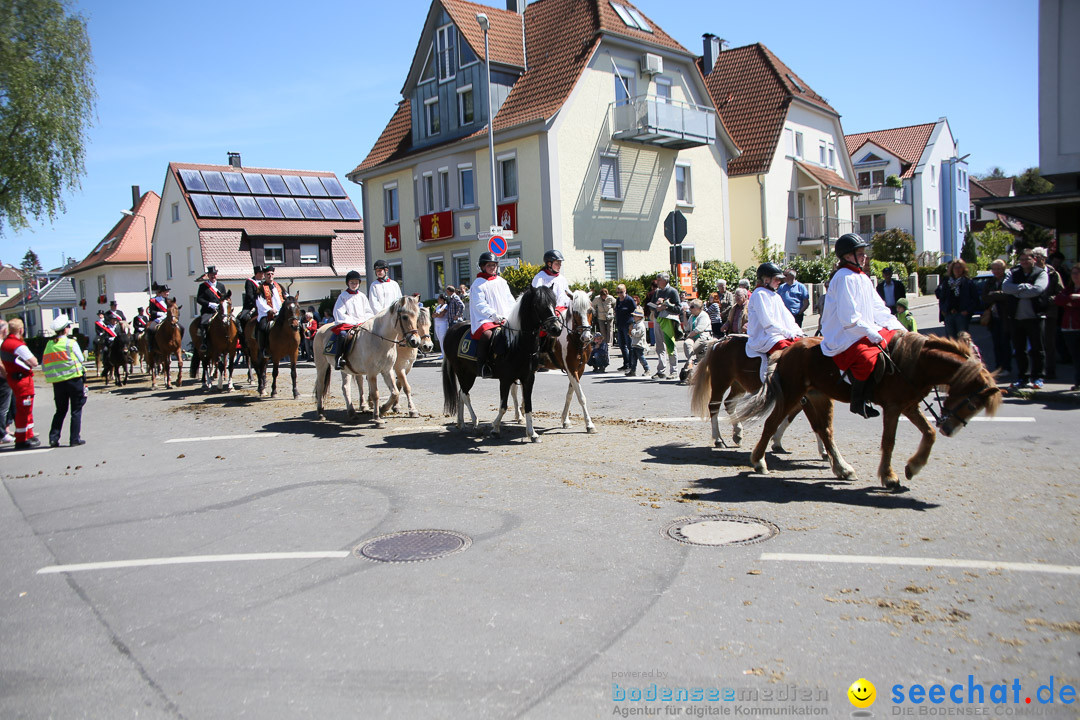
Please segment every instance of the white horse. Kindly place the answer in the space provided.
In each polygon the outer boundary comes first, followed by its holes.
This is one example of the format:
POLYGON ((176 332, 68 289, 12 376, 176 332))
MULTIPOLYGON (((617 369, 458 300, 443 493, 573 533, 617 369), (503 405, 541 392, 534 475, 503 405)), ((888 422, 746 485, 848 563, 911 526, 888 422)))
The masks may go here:
MULTIPOLYGON (((420 340, 420 345, 418 349, 407 345, 399 345, 397 349, 397 358, 391 376, 396 382, 389 383, 390 398, 380 407, 380 413, 384 415, 398 410, 398 404, 401 393, 405 395, 409 417, 420 417, 412 398, 412 391, 407 379, 408 374, 414 365, 419 353, 431 353, 434 348, 430 333, 431 323, 431 316, 429 310, 421 305, 417 321, 417 330, 420 340)), ((366 411, 366 400, 361 405, 361 412, 366 411)))
MULTIPOLYGON (((396 366, 399 346, 406 345, 411 348, 417 348, 422 344, 417 326, 419 311, 419 301, 410 296, 401 298, 355 329, 356 337, 345 359, 345 366, 342 371, 342 390, 350 420, 358 416, 350 394, 350 379, 355 376, 361 393, 363 389, 360 378, 367 377, 373 422, 380 427, 385 424, 379 414, 377 379, 381 374, 389 387, 395 387, 389 372, 396 366)), ((326 341, 334 325, 326 325, 318 330, 313 341, 316 369, 316 381, 315 392, 319 419, 325 418, 323 403, 331 378, 333 356, 325 352, 326 341)))

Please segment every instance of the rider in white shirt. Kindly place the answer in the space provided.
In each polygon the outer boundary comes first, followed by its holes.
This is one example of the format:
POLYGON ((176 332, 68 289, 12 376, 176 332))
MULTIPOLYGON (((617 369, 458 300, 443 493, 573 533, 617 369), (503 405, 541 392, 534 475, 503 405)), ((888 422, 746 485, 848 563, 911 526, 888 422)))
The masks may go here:
POLYGON ((328 344, 327 352, 335 352, 335 368, 339 370, 355 336, 347 331, 375 316, 367 297, 359 291, 361 279, 360 273, 352 269, 346 276, 346 290, 338 296, 333 311, 334 325, 328 344), (343 332, 347 339, 346 343, 341 341, 343 332))
POLYGON ((373 313, 377 314, 403 296, 398 283, 389 277, 389 265, 385 260, 379 259, 374 264, 376 279, 369 285, 368 296, 373 313))
POLYGON ((760 372, 761 381, 765 383, 782 351, 804 335, 777 290, 784 278, 784 271, 771 261, 760 265, 757 272, 758 285, 750 296, 747 311, 748 315, 746 353, 750 357, 760 357, 762 361, 760 372))
POLYGON ((268 335, 270 323, 283 306, 284 294, 279 284, 274 281, 274 270, 271 265, 265 269, 263 282, 259 289, 259 293, 256 299, 257 318, 258 322, 257 338, 264 357, 269 358, 269 350, 268 335))
POLYGON ((543 255, 544 266, 534 277, 531 283, 532 287, 540 287, 547 286, 552 288, 556 297, 556 313, 561 314, 567 307, 572 295, 568 281, 560 272, 564 258, 561 252, 557 250, 549 250, 543 255))
POLYGON ((821 325, 823 354, 832 358, 840 370, 849 374, 852 386, 850 409, 854 413, 867 418, 877 417, 880 413, 871 406, 876 364, 883 349, 897 331, 904 332, 903 327, 878 295, 871 280, 862 269, 866 256, 867 242, 857 235, 849 233, 838 239, 835 246, 835 253, 840 259, 839 268, 831 279, 822 312, 821 325))
POLYGON ((471 317, 472 338, 478 341, 477 354, 477 363, 481 377, 490 377, 490 370, 487 366, 488 352, 494 328, 504 324, 515 304, 515 300, 506 280, 498 275, 498 260, 491 252, 484 252, 479 256, 478 265, 480 270, 470 289, 471 317))

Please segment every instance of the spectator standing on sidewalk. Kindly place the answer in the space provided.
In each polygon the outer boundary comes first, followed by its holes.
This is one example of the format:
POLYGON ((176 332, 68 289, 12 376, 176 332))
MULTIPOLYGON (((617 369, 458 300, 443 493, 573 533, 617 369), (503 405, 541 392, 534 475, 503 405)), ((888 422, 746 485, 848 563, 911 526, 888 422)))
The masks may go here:
MULTIPOLYGON (((13 412, 9 414, 9 410, 12 400, 12 391, 7 381, 7 377, 2 363, 0 363, 0 443, 9 443, 14 442, 14 436, 9 433, 7 429, 10 417, 13 417, 13 412)), ((8 334, 8 322, 0 317, 0 344, 4 341, 8 334)))
POLYGON ((950 263, 946 281, 939 285, 935 293, 938 299, 941 318, 944 323, 947 336, 955 339, 960 331, 968 331, 972 315, 980 310, 980 299, 977 288, 968 275, 967 263, 960 258, 950 263))
POLYGON ((722 336, 722 327, 724 319, 720 303, 720 297, 718 292, 712 292, 709 297, 709 301, 706 307, 706 311, 709 316, 713 337, 718 338, 722 336))
POLYGON ((615 299, 611 296, 606 288, 602 288, 599 295, 593 300, 594 324, 598 332, 603 338, 605 343, 609 345, 612 341, 612 325, 614 317, 615 299))
POLYGON ((912 332, 918 332, 918 326, 913 314, 909 308, 909 300, 904 296, 897 300, 896 315, 897 319, 906 330, 912 332))
POLYGON ((1013 345, 1018 371, 1017 380, 1011 385, 1015 388, 1029 387, 1029 378, 1033 387, 1041 389, 1044 383, 1043 377, 1045 356, 1043 341, 1048 277, 1044 271, 1036 266, 1033 252, 1028 249, 1021 252, 1018 265, 1010 270, 1002 286, 1002 291, 1010 296, 1010 315, 1013 345), (1030 376, 1028 348, 1030 344, 1030 376))
POLYGON ((668 373, 676 374, 677 361, 675 350, 675 336, 680 317, 681 307, 678 292, 669 284, 670 274, 662 271, 657 277, 657 289, 652 308, 656 314, 655 345, 658 361, 658 368, 653 377, 659 379, 665 379, 668 373), (668 366, 665 370, 665 360, 668 366))
POLYGON ((893 279, 893 271, 891 267, 885 267, 882 272, 883 277, 882 282, 877 285, 877 292, 893 315, 897 315, 897 304, 900 299, 906 297, 906 289, 903 283, 893 279))
POLYGON ((1006 273, 1006 263, 1000 259, 995 259, 990 266, 992 276, 985 286, 982 295, 983 314, 989 313, 990 319, 988 325, 992 340, 993 354, 993 369, 1008 373, 1012 366, 1012 356, 1011 335, 1009 325, 1009 317, 1010 296, 1002 291, 1006 273))
POLYGON ((627 287, 623 284, 619 284, 617 288, 617 295, 615 303, 615 329, 616 337, 622 356, 622 364, 619 370, 624 371, 629 370, 631 366, 630 359, 630 330, 633 323, 633 312, 637 306, 635 299, 627 294, 627 287))
POLYGON ((630 369, 626 372, 627 376, 636 376, 637 363, 640 363, 643 369, 643 375, 647 377, 649 372, 646 356, 646 352, 649 345, 647 338, 647 331, 643 309, 639 306, 632 313, 633 323, 630 333, 631 337, 631 357, 629 365, 630 369))
POLYGON ((34 436, 33 407, 35 395, 33 372, 38 362, 23 340, 24 326, 21 319, 15 318, 8 322, 9 334, 0 346, 0 363, 2 363, 15 400, 15 449, 31 449, 40 446, 40 441, 34 436))
POLYGON ((1080 263, 1075 263, 1070 270, 1070 279, 1067 285, 1054 299, 1055 305, 1060 308, 1061 316, 1061 327, 1065 345, 1069 350, 1074 368, 1072 391, 1080 390, 1080 263))
POLYGON ((1043 247, 1036 247, 1031 250, 1037 266, 1047 274, 1048 284, 1046 291, 1046 317, 1043 330, 1043 340, 1045 355, 1045 377, 1049 379, 1056 379, 1057 354, 1057 338, 1059 323, 1059 316, 1058 307, 1053 301, 1062 291, 1064 284, 1060 275, 1054 267, 1047 262, 1047 250, 1043 247))
POLYGON ((722 331, 726 334, 745 334, 747 329, 748 317, 746 311, 746 307, 749 296, 749 292, 746 288, 740 287, 735 291, 734 298, 734 303, 732 307, 729 311, 727 319, 722 327, 722 331))
POLYGON ((794 317, 796 323, 801 329, 806 311, 810 303, 808 290, 805 285, 797 280, 795 270, 787 267, 784 271, 784 282, 780 284, 777 293, 782 299, 784 304, 794 317))

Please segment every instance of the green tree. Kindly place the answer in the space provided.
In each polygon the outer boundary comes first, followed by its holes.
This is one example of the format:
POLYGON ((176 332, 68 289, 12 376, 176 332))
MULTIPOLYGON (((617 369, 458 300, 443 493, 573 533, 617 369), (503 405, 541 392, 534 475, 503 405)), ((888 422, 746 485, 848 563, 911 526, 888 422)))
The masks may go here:
POLYGON ((768 237, 763 237, 758 240, 754 255, 758 263, 772 262, 780 264, 784 262, 784 253, 782 249, 772 245, 768 237))
POLYGON ((973 235, 970 231, 965 234, 964 241, 960 255, 961 259, 970 264, 978 262, 978 253, 976 243, 973 235))
POLYGON ((913 237, 903 229, 893 228, 873 235, 871 242, 871 258, 882 261, 893 261, 901 263, 908 268, 908 272, 913 272, 915 267, 915 253, 916 247, 913 237))
POLYGON ((993 166, 991 169, 976 178, 977 179, 1002 179, 1008 177, 1004 170, 998 166, 993 166))
POLYGON ((697 290, 700 296, 707 298, 708 294, 715 291, 717 279, 725 279, 728 290, 733 290, 737 285, 740 275, 739 267, 733 263, 719 260, 706 260, 698 267, 698 279, 697 290))
POLYGON ((79 188, 84 169, 86 132, 92 122, 96 97, 93 83, 91 47, 84 16, 68 11, 69 0, 4 0, 0 5, 0 139, 0 235, 6 224, 17 229, 29 226, 29 217, 54 219, 64 209, 63 192, 79 188))
POLYGON ((987 268, 993 260, 1000 257, 1009 262, 1008 247, 1014 243, 1014 236, 1004 228, 1000 221, 995 220, 987 224, 983 230, 970 233, 968 237, 972 238, 978 250, 978 266, 987 268))
POLYGON ((1033 195, 1049 193, 1053 190, 1053 184, 1041 176, 1039 167, 1030 167, 1014 179, 1014 188, 1016 195, 1033 195))

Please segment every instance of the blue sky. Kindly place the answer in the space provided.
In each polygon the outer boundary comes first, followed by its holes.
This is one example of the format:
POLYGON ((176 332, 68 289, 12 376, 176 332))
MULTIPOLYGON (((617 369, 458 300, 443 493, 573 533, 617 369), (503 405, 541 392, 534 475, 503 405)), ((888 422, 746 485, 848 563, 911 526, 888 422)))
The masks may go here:
MULTIPOLYGON (((245 165, 335 171, 360 209, 360 189, 343 177, 365 157, 394 110, 430 3, 426 0, 303 2, 229 0, 152 3, 123 0, 74 0, 89 21, 98 96, 97 121, 90 131, 82 189, 68 194, 66 214, 17 234, 7 227, 0 241, 0 260, 17 265, 28 247, 36 250, 46 268, 59 265, 63 255, 85 257, 130 205, 130 185, 161 192, 169 161, 225 164, 227 151, 240 151, 245 165)), ((638 0, 637 7, 692 52, 701 53, 701 33, 712 32, 736 47, 762 41, 840 112, 845 132, 852 133, 948 119, 974 174, 998 164, 1010 174, 1038 164, 1037 105, 1037 3, 1032 0, 908 0, 902 3, 770 1, 638 0)))

